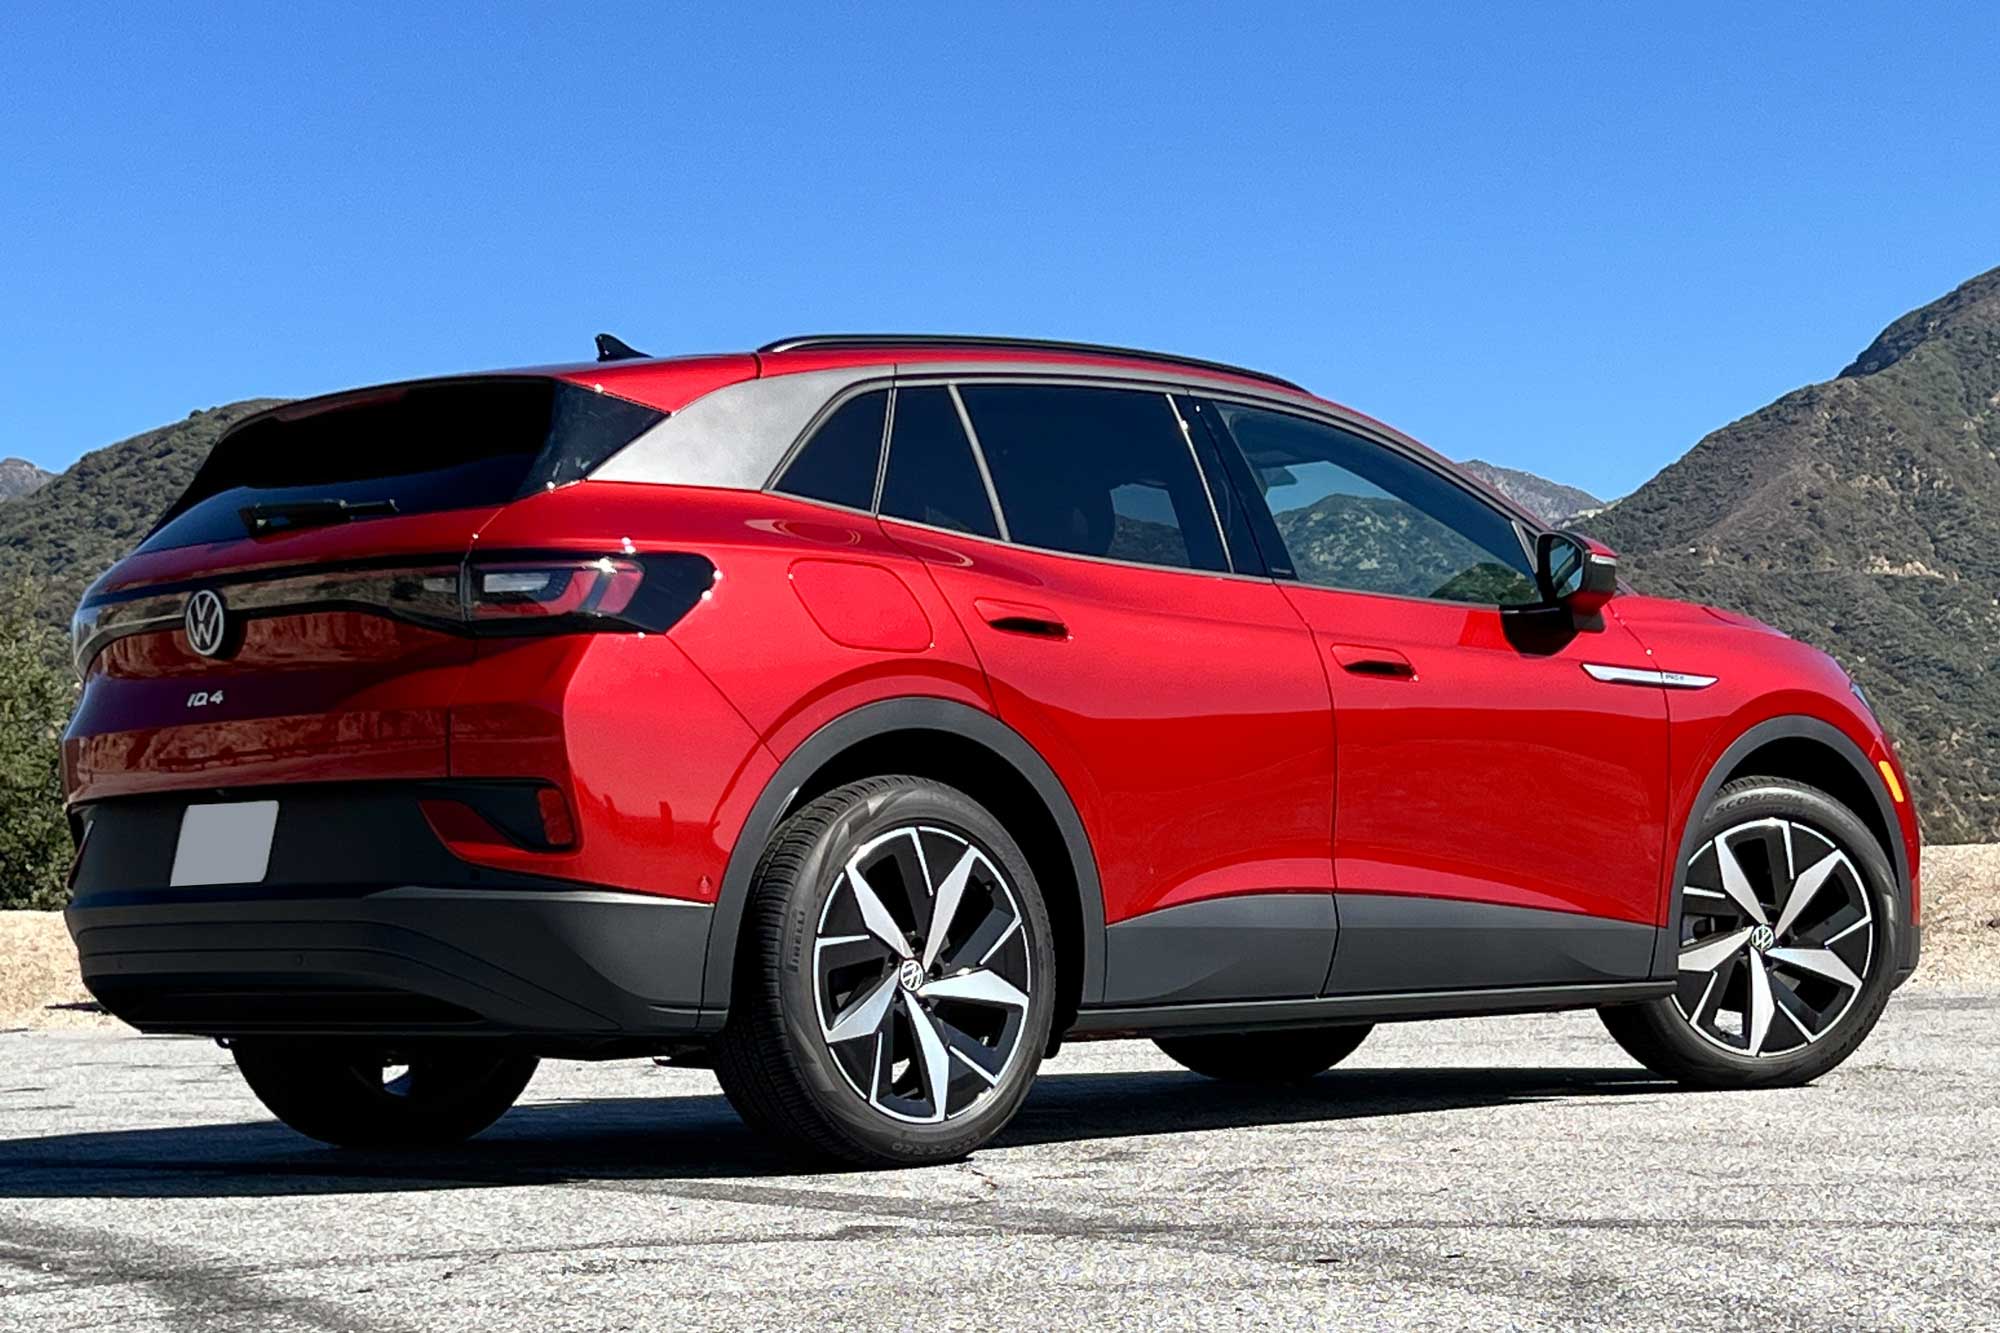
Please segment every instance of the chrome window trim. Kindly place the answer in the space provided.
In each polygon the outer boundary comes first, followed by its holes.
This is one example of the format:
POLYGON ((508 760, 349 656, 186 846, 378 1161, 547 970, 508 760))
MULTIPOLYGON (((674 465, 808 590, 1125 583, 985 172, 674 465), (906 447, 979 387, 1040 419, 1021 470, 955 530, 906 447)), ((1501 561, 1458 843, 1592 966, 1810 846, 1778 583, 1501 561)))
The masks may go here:
MULTIPOLYGON (((885 435, 870 514, 879 518, 893 436, 897 388, 984 383, 1144 389, 1278 411, 1348 432, 1432 472, 1513 524, 1532 572, 1535 538, 1552 528, 1528 511, 1467 481, 1445 460, 1430 458, 1422 446, 1386 426, 1308 394, 1223 380, 1192 372, 1181 373, 1168 366, 1143 368, 1052 363, 1010 366, 981 361, 934 361, 908 364, 883 362, 836 371, 804 371, 740 382, 727 388, 777 384, 806 377, 835 377, 840 383, 803 427, 797 430, 764 483, 755 487, 721 481, 678 483, 767 491, 843 512, 860 513, 841 505, 779 491, 775 483, 798 450, 829 414, 854 396, 886 383, 892 390, 884 427, 885 435)), ((1243 576, 1259 581, 1290 582, 1317 590, 1429 604, 1518 612, 1546 609, 1547 604, 1484 603, 1332 587, 1299 579, 1260 574, 1243 576)), ((1221 573, 1066 552, 1009 541, 1028 549, 1123 566, 1215 575, 1221 573)), ((989 479, 983 452, 966 419, 961 419, 984 479, 989 479)), ((1233 576, 1235 559, 1217 513, 1212 514, 1233 576)), ((1196 457, 1195 462, 1214 509, 1213 482, 1196 457)), ((997 525, 1005 528, 995 489, 988 490, 997 525)), ((622 457, 622 450, 590 479, 628 480, 633 478, 605 477, 605 469, 622 457)), ((681 409, 681 415, 724 390, 719 389, 681 409)), ((898 518, 918 528, 959 532, 898 518)), ((1218 447, 1237 448, 1233 440, 1218 441, 1218 447)), ((629 450, 654 432, 650 431, 625 449, 629 450)))

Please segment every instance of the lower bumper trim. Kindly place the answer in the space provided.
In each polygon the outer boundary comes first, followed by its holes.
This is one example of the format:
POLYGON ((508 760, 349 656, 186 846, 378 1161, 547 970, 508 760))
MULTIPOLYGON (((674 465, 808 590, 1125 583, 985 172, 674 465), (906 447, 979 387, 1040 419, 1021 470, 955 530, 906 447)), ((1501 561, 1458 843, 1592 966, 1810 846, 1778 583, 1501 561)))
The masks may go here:
POLYGON ((702 904, 613 891, 444 888, 419 885, 364 886, 336 895, 264 885, 251 897, 240 889, 206 895, 128 890, 79 897, 66 912, 86 985, 108 1011, 143 1031, 215 1035, 514 1035, 589 1038, 691 1035, 720 1022, 701 1013, 700 998, 712 907, 702 904))

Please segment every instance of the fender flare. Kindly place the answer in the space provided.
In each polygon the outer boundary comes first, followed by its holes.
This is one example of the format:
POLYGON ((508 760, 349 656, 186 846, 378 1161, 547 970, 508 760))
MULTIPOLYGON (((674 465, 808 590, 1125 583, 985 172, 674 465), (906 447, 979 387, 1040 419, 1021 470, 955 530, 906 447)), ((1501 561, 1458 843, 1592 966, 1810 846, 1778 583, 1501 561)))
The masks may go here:
POLYGON ((914 730, 945 731, 978 743, 1004 760, 1032 787, 1054 819, 1067 850, 1078 890, 1082 919, 1082 970, 1080 1003, 1086 1006, 1100 1000, 1103 987, 1104 913, 1100 880, 1088 835, 1067 790, 1044 759, 1025 738, 992 715, 948 699, 916 696, 887 699, 865 704, 826 723, 799 745, 770 777, 735 839, 710 921, 701 995, 705 1024, 727 1010, 732 986, 740 924, 754 872, 773 831, 805 782, 824 765, 855 744, 890 732, 914 730))
POLYGON ((1803 738, 1823 745, 1841 757, 1863 781, 1864 786, 1873 796, 1881 821, 1889 836, 1888 858, 1895 880, 1894 888, 1903 908, 1896 935, 1899 971, 1914 967, 1917 935, 1909 919, 1911 892, 1907 848, 1899 819, 1865 753, 1845 733, 1825 721, 1805 715, 1785 715, 1760 722, 1737 737, 1712 764, 1685 819, 1673 866, 1667 924, 1657 932, 1653 969, 1655 979, 1671 979, 1678 973, 1678 927, 1681 909, 1681 870, 1695 853, 1693 844, 1703 813, 1736 767, 1753 752, 1774 741, 1803 738))

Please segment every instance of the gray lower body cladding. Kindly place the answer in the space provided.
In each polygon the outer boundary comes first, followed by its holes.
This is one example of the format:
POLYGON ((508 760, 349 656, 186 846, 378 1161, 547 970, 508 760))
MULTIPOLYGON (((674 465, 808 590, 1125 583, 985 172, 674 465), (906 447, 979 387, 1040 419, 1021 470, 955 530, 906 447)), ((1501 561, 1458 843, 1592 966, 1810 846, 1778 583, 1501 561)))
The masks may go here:
POLYGON ((575 890, 528 890, 392 886, 335 897, 299 894, 266 892, 197 895, 171 890, 125 895, 116 904, 80 897, 66 913, 87 987, 109 1011, 141 1030, 230 1036, 269 1032, 298 1035, 515 1036, 591 1039, 692 1034, 705 1029, 699 999, 712 908, 633 894, 575 890))
POLYGON ((1243 895, 1168 908, 1115 924, 1106 931, 1106 1004, 1086 1009, 1080 1033, 1324 1023, 1556 1008, 1652 998, 1672 985, 1648 979, 1658 928, 1577 914, 1452 899, 1398 895, 1284 893, 1243 895))

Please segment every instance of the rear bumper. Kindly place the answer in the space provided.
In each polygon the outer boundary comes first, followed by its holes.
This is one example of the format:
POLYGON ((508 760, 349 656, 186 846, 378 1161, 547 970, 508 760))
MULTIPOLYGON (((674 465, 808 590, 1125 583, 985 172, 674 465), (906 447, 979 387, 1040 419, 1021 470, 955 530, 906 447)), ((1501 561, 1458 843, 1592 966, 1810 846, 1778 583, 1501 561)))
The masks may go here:
POLYGON ((266 874, 260 883, 169 888, 188 794, 118 799, 75 809, 82 838, 67 917, 87 987, 110 1012, 144 1031, 229 1036, 244 1034, 442 1034, 607 1039, 688 1035, 715 1025, 699 1011, 713 907, 703 903, 474 867, 450 854, 422 814, 422 803, 439 795, 476 802, 500 826, 512 823, 508 801, 519 796, 506 783, 447 790, 436 784, 379 783, 214 792, 222 800, 279 800, 266 874))
POLYGON ((711 1029, 698 1008, 712 908, 645 895, 576 889, 542 890, 391 886, 326 897, 262 885, 249 889, 134 892, 80 896, 66 912, 86 985, 109 1012, 143 1031, 204 1034, 508 1036, 593 1039, 693 1036, 711 1029))

